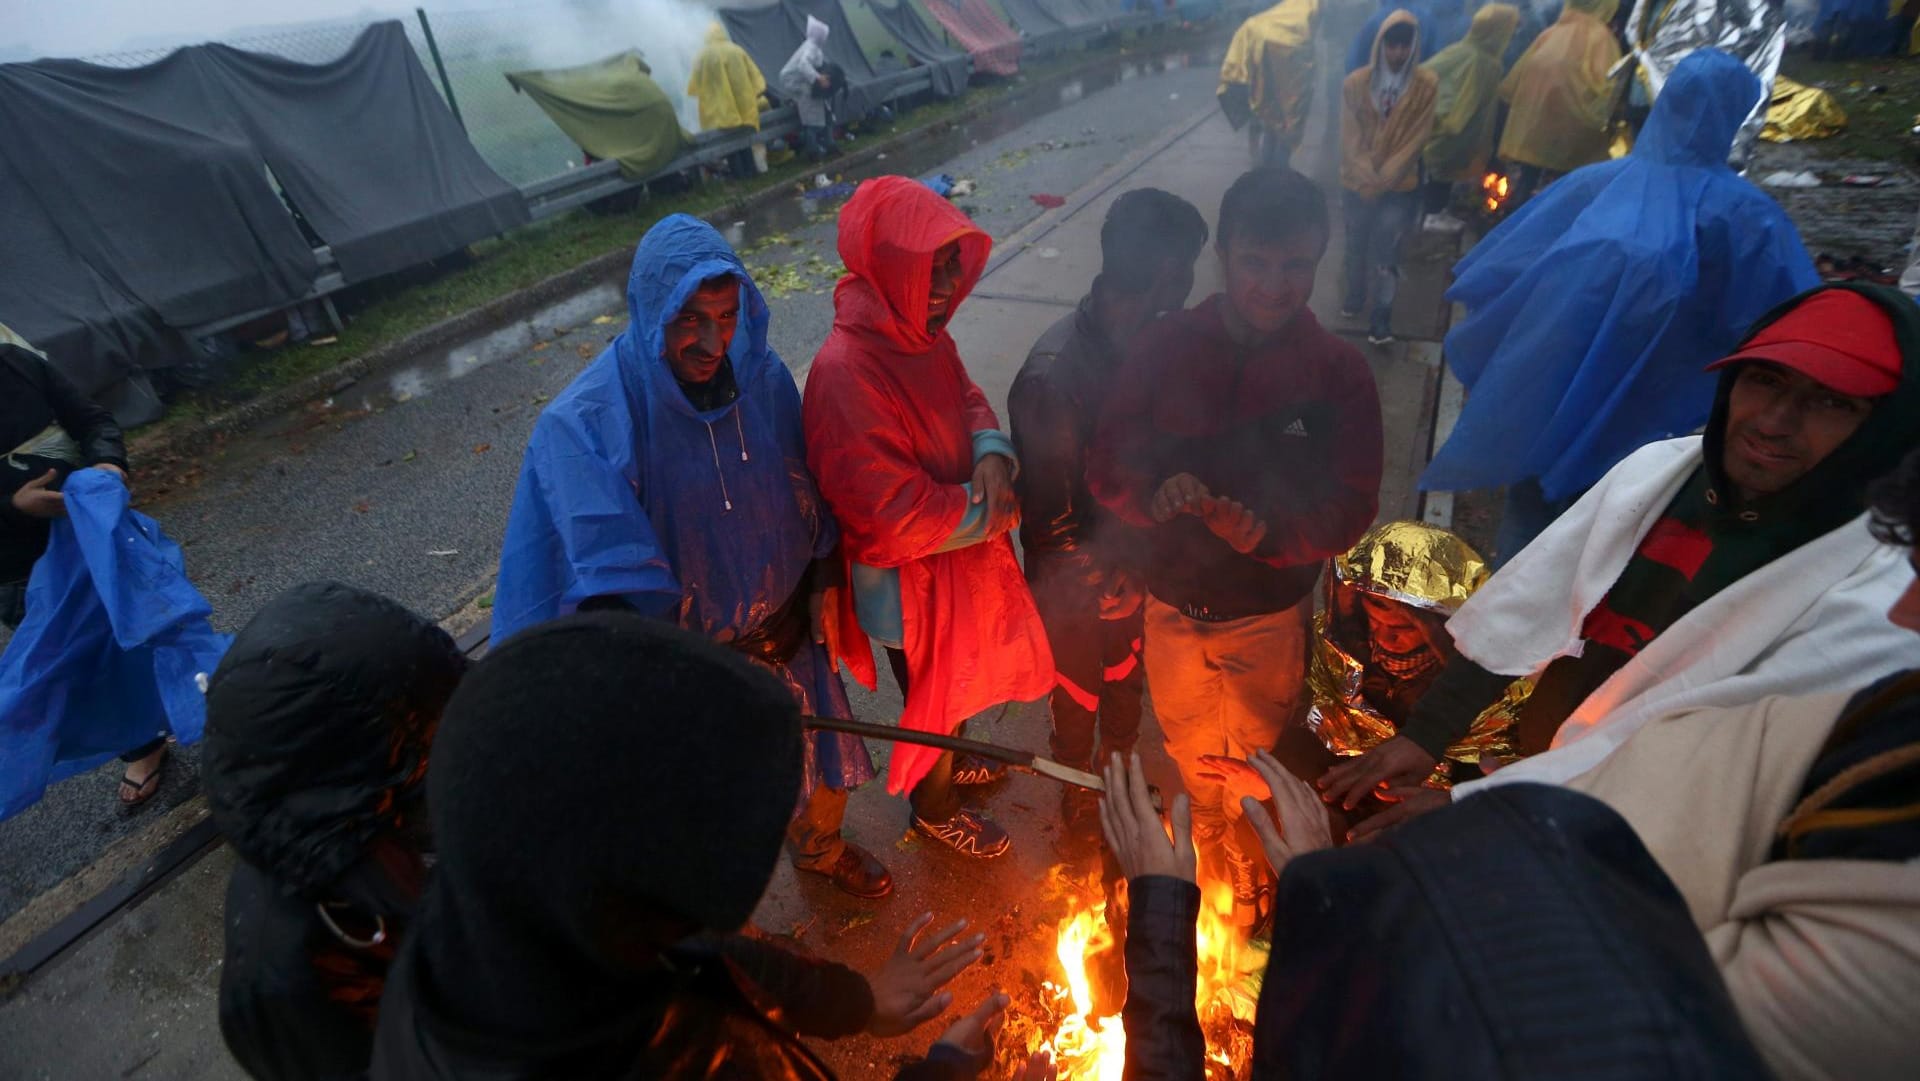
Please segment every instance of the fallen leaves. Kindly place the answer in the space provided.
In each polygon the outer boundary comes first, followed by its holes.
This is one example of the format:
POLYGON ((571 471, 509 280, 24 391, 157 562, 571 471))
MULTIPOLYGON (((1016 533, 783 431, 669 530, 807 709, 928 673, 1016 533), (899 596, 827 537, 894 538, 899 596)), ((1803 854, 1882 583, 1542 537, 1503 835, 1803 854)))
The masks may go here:
POLYGON ((490 443, 482 443, 474 446, 472 452, 473 454, 478 455, 487 453, 492 449, 490 443))
POLYGON ((592 359, 596 354, 596 349, 593 343, 589 342, 585 342, 577 346, 575 352, 581 359, 588 360, 592 359))

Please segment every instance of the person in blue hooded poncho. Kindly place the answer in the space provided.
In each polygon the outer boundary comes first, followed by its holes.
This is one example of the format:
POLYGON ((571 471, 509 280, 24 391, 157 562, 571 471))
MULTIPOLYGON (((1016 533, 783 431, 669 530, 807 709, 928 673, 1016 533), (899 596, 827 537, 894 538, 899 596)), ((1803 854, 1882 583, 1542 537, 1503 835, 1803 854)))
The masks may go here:
POLYGON ((1774 201, 1725 165, 1733 138, 1762 91, 1758 80, 1737 58, 1711 49, 1697 51, 1678 65, 1628 157, 1577 169, 1530 201, 1460 260, 1447 298, 1469 309, 1445 340, 1446 361, 1470 392, 1459 422, 1420 480, 1426 491, 1510 486, 1506 513, 1496 545, 1499 559, 1508 559, 1616 463, 1647 442, 1692 431, 1707 420, 1716 382, 1701 361, 1726 354, 1757 317, 1819 281, 1793 224, 1774 201))
MULTIPOLYGON (((738 650, 782 678, 806 713, 847 719, 852 714, 819 615, 837 587, 839 532, 806 467, 797 387, 782 359, 768 346, 769 308, 735 253, 710 225, 682 213, 656 223, 638 245, 628 283, 629 326, 544 410, 529 441, 507 526, 493 615, 498 638, 577 610, 620 606, 681 626, 738 650)), ((817 732, 809 738, 806 795, 788 833, 797 867, 829 876, 841 889, 861 897, 885 896, 892 879, 876 858, 839 835, 848 792, 874 776, 870 757, 858 737, 817 732)))

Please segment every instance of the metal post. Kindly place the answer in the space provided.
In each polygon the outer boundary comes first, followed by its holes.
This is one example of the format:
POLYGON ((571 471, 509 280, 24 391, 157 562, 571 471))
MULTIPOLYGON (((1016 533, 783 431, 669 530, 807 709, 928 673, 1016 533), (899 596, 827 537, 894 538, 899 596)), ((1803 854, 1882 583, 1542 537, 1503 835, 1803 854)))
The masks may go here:
POLYGON ((439 49, 424 8, 416 8, 416 13, 431 57, 438 73, 449 108, 464 132, 467 130, 456 99, 439 49))

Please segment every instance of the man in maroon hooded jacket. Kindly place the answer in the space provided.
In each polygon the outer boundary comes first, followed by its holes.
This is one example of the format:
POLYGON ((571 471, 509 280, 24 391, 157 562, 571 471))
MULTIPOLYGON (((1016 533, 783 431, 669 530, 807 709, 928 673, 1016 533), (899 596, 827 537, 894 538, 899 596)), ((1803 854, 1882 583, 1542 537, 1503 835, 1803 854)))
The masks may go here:
POLYGON ((1155 716, 1192 799, 1195 841, 1223 851, 1245 922, 1255 919, 1262 891, 1258 853, 1229 835, 1240 814, 1218 784, 1204 779, 1200 757, 1272 748, 1302 713, 1312 591, 1324 560, 1349 548, 1375 517, 1382 464, 1380 410, 1371 371, 1355 349, 1322 328, 1306 306, 1330 235, 1324 194, 1293 170, 1264 167, 1241 176, 1223 198, 1216 237, 1224 290, 1190 310, 1167 315, 1137 334, 1102 414, 1088 466, 1091 491, 1111 512, 1144 532, 1134 548, 1147 592, 1145 659, 1155 716))

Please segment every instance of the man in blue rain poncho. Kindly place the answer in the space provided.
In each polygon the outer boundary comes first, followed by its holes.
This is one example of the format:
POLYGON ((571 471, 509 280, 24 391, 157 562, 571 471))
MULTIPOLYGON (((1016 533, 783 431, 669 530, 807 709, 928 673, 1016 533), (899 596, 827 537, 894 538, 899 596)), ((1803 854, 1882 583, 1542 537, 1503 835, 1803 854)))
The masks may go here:
MULTIPOLYGON (((800 425, 800 398, 791 373, 768 344, 769 308, 734 252, 710 225, 679 213, 649 229, 636 251, 627 289, 630 324, 543 413, 530 439, 507 527, 493 615, 497 638, 580 609, 622 607, 690 629, 737 650, 782 678, 805 713, 843 718, 852 716, 820 616, 837 586, 839 532, 807 469, 800 425)), ((828 876, 850 895, 872 898, 891 892, 891 877, 876 858, 839 835, 848 792, 874 775, 867 751, 857 737, 817 732, 808 739, 806 795, 788 833, 796 867, 828 876)))
POLYGON ((1706 420, 1713 403, 1716 377, 1702 371, 1698 358, 1724 355, 1759 315, 1819 281, 1792 223, 1776 203, 1725 165, 1734 136, 1761 92, 1758 80, 1740 61, 1718 50, 1699 50, 1677 66, 1630 155, 1574 171, 1529 202, 1458 262, 1447 298, 1469 309, 1445 339, 1446 360, 1471 393, 1458 424, 1420 480, 1423 490, 1456 490, 1510 486, 1507 507, 1496 546, 1499 561, 1508 560, 1611 467, 1647 442, 1692 431, 1706 420))

